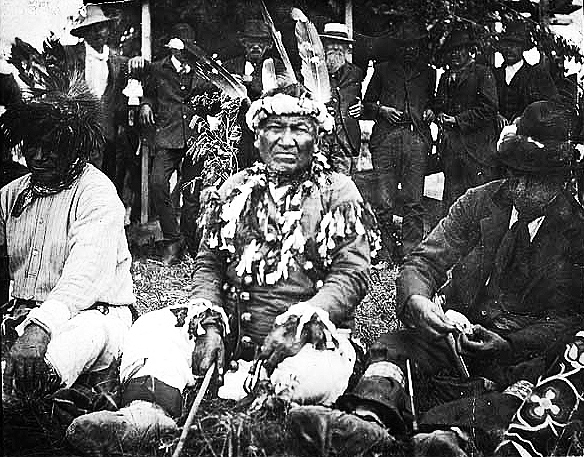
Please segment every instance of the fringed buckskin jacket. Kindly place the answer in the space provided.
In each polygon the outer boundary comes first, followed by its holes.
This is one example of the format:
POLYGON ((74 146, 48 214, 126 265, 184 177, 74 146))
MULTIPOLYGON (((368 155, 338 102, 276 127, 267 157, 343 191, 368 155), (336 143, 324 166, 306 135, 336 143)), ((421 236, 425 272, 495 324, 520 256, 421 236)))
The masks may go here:
POLYGON ((327 310, 333 323, 339 327, 351 327, 355 307, 366 294, 369 271, 372 220, 355 185, 349 177, 329 171, 302 178, 293 183, 276 190, 268 183, 264 165, 258 163, 228 179, 208 202, 200 221, 203 228, 203 240, 196 260, 193 296, 209 300, 216 305, 223 306, 230 317, 230 325, 239 326, 238 337, 242 344, 261 344, 271 329, 275 318, 295 303, 306 302, 327 310))

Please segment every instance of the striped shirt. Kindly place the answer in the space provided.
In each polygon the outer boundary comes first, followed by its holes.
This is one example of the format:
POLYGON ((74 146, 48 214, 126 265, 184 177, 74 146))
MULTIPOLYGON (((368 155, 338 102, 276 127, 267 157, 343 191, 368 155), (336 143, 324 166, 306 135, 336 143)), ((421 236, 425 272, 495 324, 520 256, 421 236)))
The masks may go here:
POLYGON ((29 319, 52 333, 57 327, 97 302, 104 302, 113 305, 127 305, 135 302, 132 279, 130 271, 131 260, 124 229, 124 208, 111 181, 100 171, 91 165, 87 165, 85 170, 72 187, 50 196, 38 198, 26 207, 17 219, 10 214, 19 194, 29 183, 30 175, 26 175, 8 184, 0 190, 0 246, 5 243, 8 251, 10 276, 13 281, 12 297, 33 300, 42 304, 29 314, 29 319))

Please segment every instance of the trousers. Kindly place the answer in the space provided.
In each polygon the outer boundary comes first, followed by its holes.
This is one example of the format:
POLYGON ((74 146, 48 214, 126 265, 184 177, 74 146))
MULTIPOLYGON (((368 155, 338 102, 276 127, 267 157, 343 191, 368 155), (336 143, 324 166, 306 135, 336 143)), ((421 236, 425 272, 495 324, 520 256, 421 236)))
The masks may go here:
POLYGON ((429 151, 429 144, 417 131, 413 130, 411 125, 404 125, 376 131, 371 135, 370 148, 373 167, 377 171, 381 206, 378 210, 378 217, 384 231, 384 225, 390 224, 397 208, 398 194, 398 184, 402 183, 400 193, 403 203, 403 211, 402 234, 404 254, 408 253, 422 240, 424 232, 424 209, 422 203, 426 164, 429 151))
POLYGON ((185 148, 174 149, 158 148, 153 161, 150 183, 154 207, 158 215, 164 238, 170 241, 175 241, 184 237, 188 241, 196 237, 196 222, 200 205, 199 201, 202 182, 194 179, 201 176, 204 164, 202 159, 193 163, 190 158, 185 158, 185 148), (183 204, 181 209, 180 226, 177 217, 177 210, 172 201, 170 189, 170 178, 173 172, 181 166, 180 180, 178 184, 182 190, 183 204), (191 181, 191 185, 183 186, 191 181))

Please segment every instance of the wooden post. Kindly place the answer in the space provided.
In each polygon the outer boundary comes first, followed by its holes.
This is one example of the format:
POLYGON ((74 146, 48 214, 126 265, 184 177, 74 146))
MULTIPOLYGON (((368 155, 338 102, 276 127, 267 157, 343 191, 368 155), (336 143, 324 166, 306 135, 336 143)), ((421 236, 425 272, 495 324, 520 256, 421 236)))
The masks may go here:
MULTIPOLYGON (((353 5, 352 0, 345 0, 345 23, 348 29, 348 36, 349 38, 353 38, 353 5)), ((352 61, 352 53, 351 53, 348 60, 352 61)))
MULTIPOLYGON (((141 150, 141 209, 140 220, 141 224, 147 224, 149 219, 149 157, 150 151, 146 138, 141 138, 140 144, 141 150)), ((142 0, 141 11, 141 54, 146 60, 150 61, 152 56, 151 47, 151 24, 150 5, 149 0, 142 0)))

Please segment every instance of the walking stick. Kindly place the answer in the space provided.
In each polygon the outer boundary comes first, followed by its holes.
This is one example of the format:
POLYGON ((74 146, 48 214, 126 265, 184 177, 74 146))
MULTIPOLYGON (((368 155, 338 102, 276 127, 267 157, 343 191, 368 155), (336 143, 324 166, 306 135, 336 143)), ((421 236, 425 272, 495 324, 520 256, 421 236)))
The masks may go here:
POLYGON ((171 457, 179 457, 183 448, 191 426, 199 406, 209 386, 216 364, 214 361, 213 363, 208 369, 205 375, 200 388, 192 405, 184 425, 176 448, 171 457))

